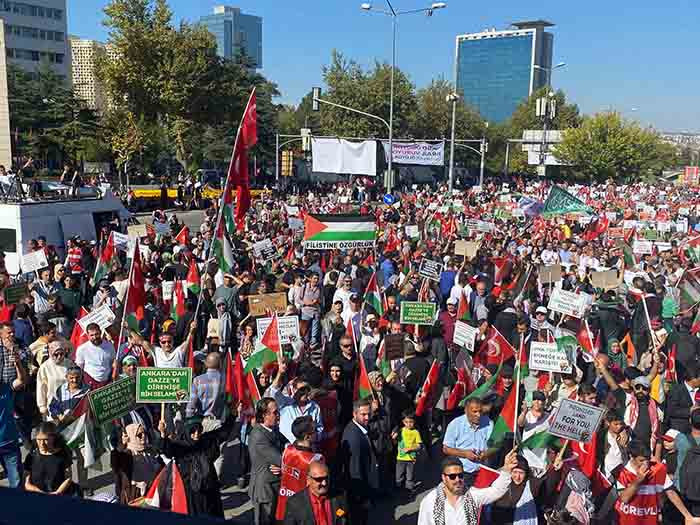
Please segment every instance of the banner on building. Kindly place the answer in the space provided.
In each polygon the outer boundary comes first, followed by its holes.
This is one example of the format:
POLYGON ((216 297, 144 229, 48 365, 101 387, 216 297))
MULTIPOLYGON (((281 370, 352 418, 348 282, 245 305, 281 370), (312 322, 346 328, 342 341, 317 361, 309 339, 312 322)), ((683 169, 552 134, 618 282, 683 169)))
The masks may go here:
MULTIPOLYGON (((430 166, 444 166, 444 142, 435 143, 419 142, 393 142, 392 146, 393 154, 393 163, 430 166)), ((389 141, 382 141, 386 162, 388 163, 389 158, 389 141)))
POLYGON ((377 141, 352 142, 344 139, 328 138, 312 138, 312 144, 313 160, 312 164, 314 172, 357 175, 367 175, 376 176, 377 168, 377 141))

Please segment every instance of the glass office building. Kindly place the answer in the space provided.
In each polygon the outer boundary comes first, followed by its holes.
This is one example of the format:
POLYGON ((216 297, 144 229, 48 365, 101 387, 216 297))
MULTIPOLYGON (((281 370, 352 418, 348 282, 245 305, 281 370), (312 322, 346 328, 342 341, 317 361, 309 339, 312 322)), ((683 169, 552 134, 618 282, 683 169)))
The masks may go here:
POLYGON ((457 88, 466 103, 477 109, 484 120, 495 123, 502 122, 508 119, 519 104, 534 91, 547 84, 548 72, 534 67, 551 68, 553 48, 553 35, 543 30, 553 24, 543 21, 515 23, 515 29, 502 31, 490 30, 478 33, 457 36, 456 44, 456 80, 457 88))
POLYGON ((251 60, 254 68, 263 68, 262 45, 262 18, 241 13, 239 8, 227 6, 216 6, 214 10, 214 14, 201 17, 200 21, 216 38, 218 55, 230 59, 239 56, 248 56, 251 60))

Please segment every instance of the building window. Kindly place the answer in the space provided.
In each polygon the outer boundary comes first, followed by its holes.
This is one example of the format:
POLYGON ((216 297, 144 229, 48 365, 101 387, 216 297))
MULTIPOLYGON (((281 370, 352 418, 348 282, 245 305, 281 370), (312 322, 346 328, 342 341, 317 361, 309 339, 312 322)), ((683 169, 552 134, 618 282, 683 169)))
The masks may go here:
POLYGON ((16 253, 17 249, 16 242, 16 230, 12 229, 4 228, 0 228, 0 250, 1 250, 7 253, 16 253))
POLYGON ((63 64, 64 62, 64 54, 58 53, 56 54, 55 55, 55 63, 59 64, 63 64))

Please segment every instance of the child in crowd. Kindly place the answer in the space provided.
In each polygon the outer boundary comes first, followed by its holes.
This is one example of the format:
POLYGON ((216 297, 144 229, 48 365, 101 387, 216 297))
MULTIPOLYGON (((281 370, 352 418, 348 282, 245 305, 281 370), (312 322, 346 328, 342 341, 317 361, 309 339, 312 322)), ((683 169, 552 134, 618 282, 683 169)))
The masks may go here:
POLYGON ((399 487, 405 482, 405 488, 413 493, 416 486, 414 479, 414 469, 418 453, 422 447, 422 441, 419 433, 415 426, 415 414, 410 411, 406 411, 403 415, 402 423, 403 425, 392 437, 398 441, 398 447, 396 469, 396 482, 399 487))

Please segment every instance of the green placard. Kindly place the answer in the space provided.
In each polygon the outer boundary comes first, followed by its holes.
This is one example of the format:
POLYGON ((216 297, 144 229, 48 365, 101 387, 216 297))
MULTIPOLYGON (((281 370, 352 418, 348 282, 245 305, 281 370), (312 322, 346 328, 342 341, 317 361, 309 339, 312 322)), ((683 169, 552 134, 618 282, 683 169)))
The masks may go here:
POLYGON ((10 305, 13 304, 17 304, 28 295, 28 288, 26 284, 20 284, 18 285, 10 286, 4 289, 4 297, 6 304, 10 305))
POLYGON ((92 412, 96 422, 100 425, 105 424, 113 420, 121 417, 133 410, 136 404, 135 393, 135 378, 128 377, 103 387, 89 393, 89 400, 92 412))
POLYGON ((192 372, 191 368, 165 368, 146 367, 137 369, 137 380, 136 399, 138 403, 179 403, 189 400, 190 389, 192 377, 192 372))
POLYGON ((648 229, 646 231, 645 229, 643 234, 645 240, 654 240, 652 241, 658 240, 658 233, 656 230, 648 229))
POLYGON ((400 315, 400 322, 403 324, 432 325, 435 321, 436 307, 435 303, 414 302, 409 302, 405 301, 401 302, 400 315))

